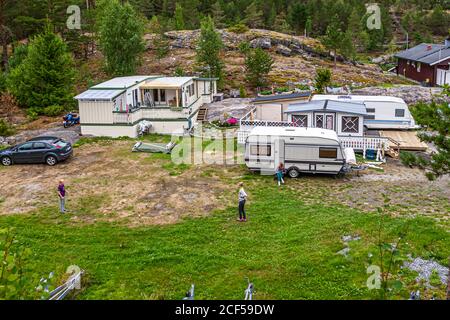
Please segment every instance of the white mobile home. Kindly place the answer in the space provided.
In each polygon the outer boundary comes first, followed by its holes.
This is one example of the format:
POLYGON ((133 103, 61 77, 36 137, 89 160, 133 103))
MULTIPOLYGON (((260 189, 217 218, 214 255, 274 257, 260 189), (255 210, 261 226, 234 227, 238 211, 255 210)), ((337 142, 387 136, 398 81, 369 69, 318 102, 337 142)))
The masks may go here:
POLYGON ((246 140, 245 149, 245 160, 246 164, 250 170, 273 174, 280 163, 283 163, 290 177, 295 178, 299 176, 300 172, 338 174, 345 168, 346 163, 344 151, 340 143, 337 135, 335 131, 317 128, 256 127, 250 131, 246 140))
POLYGON ((144 120, 151 122, 151 133, 169 134, 191 128, 196 122, 197 113, 202 104, 213 102, 213 97, 217 92, 216 79, 188 77, 137 76, 115 78, 95 86, 75 97, 79 104, 79 110, 82 134, 116 137, 123 136, 136 137, 138 124, 144 120))
POLYGON ((313 101, 330 100, 344 102, 351 102, 362 103, 365 105, 367 113, 364 118, 364 126, 369 129, 415 129, 416 125, 407 105, 403 99, 395 97, 383 96, 368 96, 346 95, 314 95, 311 100, 313 101))

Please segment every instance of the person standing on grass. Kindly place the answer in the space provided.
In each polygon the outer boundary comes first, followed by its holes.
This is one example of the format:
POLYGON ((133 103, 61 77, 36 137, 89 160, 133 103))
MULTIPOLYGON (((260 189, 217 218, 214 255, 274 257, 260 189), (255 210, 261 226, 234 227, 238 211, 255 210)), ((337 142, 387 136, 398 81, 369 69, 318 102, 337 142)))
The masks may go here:
POLYGON ((245 204, 247 197, 247 195, 244 189, 243 184, 244 186, 243 182, 240 182, 239 185, 240 189, 239 190, 238 196, 239 202, 238 206, 239 214, 239 220, 237 220, 241 222, 245 222, 247 221, 246 217, 245 208, 245 204))
POLYGON ((60 180, 59 183, 57 190, 58 196, 59 197, 60 211, 61 213, 65 213, 66 212, 65 205, 66 190, 65 189, 64 180, 60 180))
POLYGON ((279 187, 282 184, 284 184, 284 180, 283 177, 285 169, 283 163, 280 163, 278 167, 276 173, 279 187))

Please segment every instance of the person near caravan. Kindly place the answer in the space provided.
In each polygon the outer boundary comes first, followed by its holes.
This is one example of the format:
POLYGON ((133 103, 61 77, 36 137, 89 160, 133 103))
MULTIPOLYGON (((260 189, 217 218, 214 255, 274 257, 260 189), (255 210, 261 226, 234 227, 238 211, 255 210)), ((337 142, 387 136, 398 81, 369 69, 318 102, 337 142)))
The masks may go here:
POLYGON ((247 197, 247 195, 244 189, 243 184, 244 186, 243 182, 240 182, 239 184, 240 190, 239 188, 238 198, 239 202, 238 205, 239 217, 238 221, 243 222, 247 222, 245 209, 245 204, 247 197))
POLYGON ((283 177, 285 170, 283 162, 282 164, 281 162, 277 168, 276 173, 276 174, 278 182, 278 185, 284 184, 284 180, 283 177))

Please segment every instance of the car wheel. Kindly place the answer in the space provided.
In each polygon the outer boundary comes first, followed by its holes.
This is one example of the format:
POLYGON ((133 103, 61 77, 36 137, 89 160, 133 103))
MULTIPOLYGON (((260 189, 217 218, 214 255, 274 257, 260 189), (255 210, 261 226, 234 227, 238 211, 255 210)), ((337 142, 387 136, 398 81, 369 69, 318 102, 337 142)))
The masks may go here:
POLYGON ((289 177, 292 178, 298 178, 300 175, 300 173, 298 169, 296 168, 291 168, 288 172, 289 177))
POLYGON ((2 165, 6 166, 10 166, 12 163, 12 161, 10 157, 3 157, 1 160, 2 165))
POLYGON ((52 166, 56 165, 57 161, 56 157, 52 156, 48 156, 46 159, 46 164, 50 166, 52 166))

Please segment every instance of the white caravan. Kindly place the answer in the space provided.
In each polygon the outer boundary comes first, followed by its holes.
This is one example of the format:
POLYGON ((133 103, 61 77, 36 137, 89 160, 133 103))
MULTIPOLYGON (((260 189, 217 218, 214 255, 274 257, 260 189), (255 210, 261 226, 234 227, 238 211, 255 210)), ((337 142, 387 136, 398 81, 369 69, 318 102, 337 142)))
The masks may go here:
POLYGON ((283 163, 287 172, 290 177, 294 178, 298 177, 301 172, 316 173, 337 174, 346 171, 347 163, 344 150, 339 142, 338 137, 335 131, 318 128, 292 127, 293 128, 281 127, 256 127, 250 131, 246 140, 245 149, 245 161, 248 168, 253 171, 257 171, 266 174, 274 174, 280 163, 283 163))
POLYGON ((314 95, 311 100, 329 100, 353 102, 361 102, 365 104, 367 112, 367 114, 364 118, 364 126, 369 129, 417 129, 414 119, 411 114, 407 105, 403 99, 395 97, 385 96, 369 96, 347 95, 314 95))

